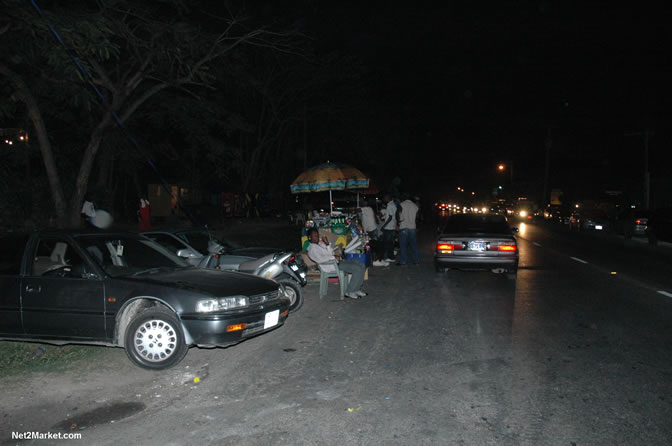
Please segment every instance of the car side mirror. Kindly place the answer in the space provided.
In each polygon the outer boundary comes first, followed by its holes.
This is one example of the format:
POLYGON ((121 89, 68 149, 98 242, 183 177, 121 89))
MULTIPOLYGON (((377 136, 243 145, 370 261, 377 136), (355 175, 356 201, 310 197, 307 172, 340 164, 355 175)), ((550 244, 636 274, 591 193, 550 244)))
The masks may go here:
POLYGON ((177 251, 176 255, 179 257, 184 258, 193 258, 200 257, 199 255, 195 254, 192 250, 185 248, 177 251))

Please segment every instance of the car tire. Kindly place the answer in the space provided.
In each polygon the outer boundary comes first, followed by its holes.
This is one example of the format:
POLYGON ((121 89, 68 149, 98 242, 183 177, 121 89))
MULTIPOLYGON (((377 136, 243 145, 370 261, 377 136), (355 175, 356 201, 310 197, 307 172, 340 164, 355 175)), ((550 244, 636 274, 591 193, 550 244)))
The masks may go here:
POLYGON ((174 366, 182 360, 188 351, 181 325, 175 314, 170 310, 159 307, 155 307, 140 312, 133 317, 127 328, 125 336, 125 348, 127 355, 132 362, 143 368, 154 370, 166 369, 174 366))
POLYGON ((298 311, 302 307, 304 300, 303 296, 302 287, 295 281, 291 279, 284 279, 277 282, 283 285, 285 289, 285 293, 290 300, 290 304, 289 311, 291 313, 298 311))

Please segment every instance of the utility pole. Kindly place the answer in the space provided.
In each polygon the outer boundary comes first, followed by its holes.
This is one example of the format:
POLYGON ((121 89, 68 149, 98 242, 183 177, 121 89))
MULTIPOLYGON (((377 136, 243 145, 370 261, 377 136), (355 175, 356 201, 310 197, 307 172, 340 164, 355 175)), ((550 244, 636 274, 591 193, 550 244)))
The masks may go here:
POLYGON ((649 129, 645 129, 644 131, 639 132, 625 133, 625 136, 643 136, 644 140, 644 179, 643 183, 644 189, 644 206, 645 210, 649 210, 650 204, 650 184, 649 159, 649 138, 656 133, 649 131, 649 129))

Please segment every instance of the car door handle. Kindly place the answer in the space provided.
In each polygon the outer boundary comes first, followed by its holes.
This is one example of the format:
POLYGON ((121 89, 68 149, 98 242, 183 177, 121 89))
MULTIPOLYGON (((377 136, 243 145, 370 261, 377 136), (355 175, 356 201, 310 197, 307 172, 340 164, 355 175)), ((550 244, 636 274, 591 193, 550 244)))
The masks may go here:
POLYGON ((41 291, 41 285, 32 285, 28 284, 30 285, 26 285, 25 290, 26 292, 31 293, 40 293, 41 291))

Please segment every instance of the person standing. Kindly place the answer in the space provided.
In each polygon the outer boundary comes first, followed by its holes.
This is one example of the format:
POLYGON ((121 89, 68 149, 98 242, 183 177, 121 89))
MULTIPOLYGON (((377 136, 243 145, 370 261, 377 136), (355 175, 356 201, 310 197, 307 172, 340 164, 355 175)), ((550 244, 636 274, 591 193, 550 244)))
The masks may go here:
POLYGON ((371 236, 371 233, 376 231, 377 227, 377 223, 375 214, 372 208, 368 204, 368 203, 365 199, 362 203, 361 211, 362 219, 362 226, 365 232, 369 233, 371 236))
POLYGON ((96 211, 94 203, 90 201, 88 197, 86 197, 83 204, 81 211, 81 215, 83 220, 87 222, 89 225, 93 226, 92 222, 96 215, 96 211))
POLYGON ((384 214, 383 233, 384 246, 385 248, 384 260, 390 262, 394 262, 396 257, 394 251, 394 240, 397 228, 397 220, 396 216, 397 212, 397 207, 395 202, 389 194, 385 194, 384 199, 387 203, 384 214))
POLYGON ((369 244, 372 249, 373 259, 372 266, 389 266, 389 263, 383 260, 385 255, 384 251, 384 247, 380 238, 381 230, 380 232, 379 222, 373 209, 369 206, 367 201, 365 199, 361 208, 362 229, 369 235, 369 244))
POLYGON ((148 231, 152 230, 151 219, 151 213, 150 204, 148 200, 142 197, 139 204, 138 214, 139 232, 148 231))
POLYGON ((399 216, 399 228, 400 260, 398 265, 402 266, 406 265, 410 254, 410 261, 416 265, 420 263, 417 242, 417 237, 416 230, 417 226, 418 206, 406 195, 400 205, 401 209, 399 216))

